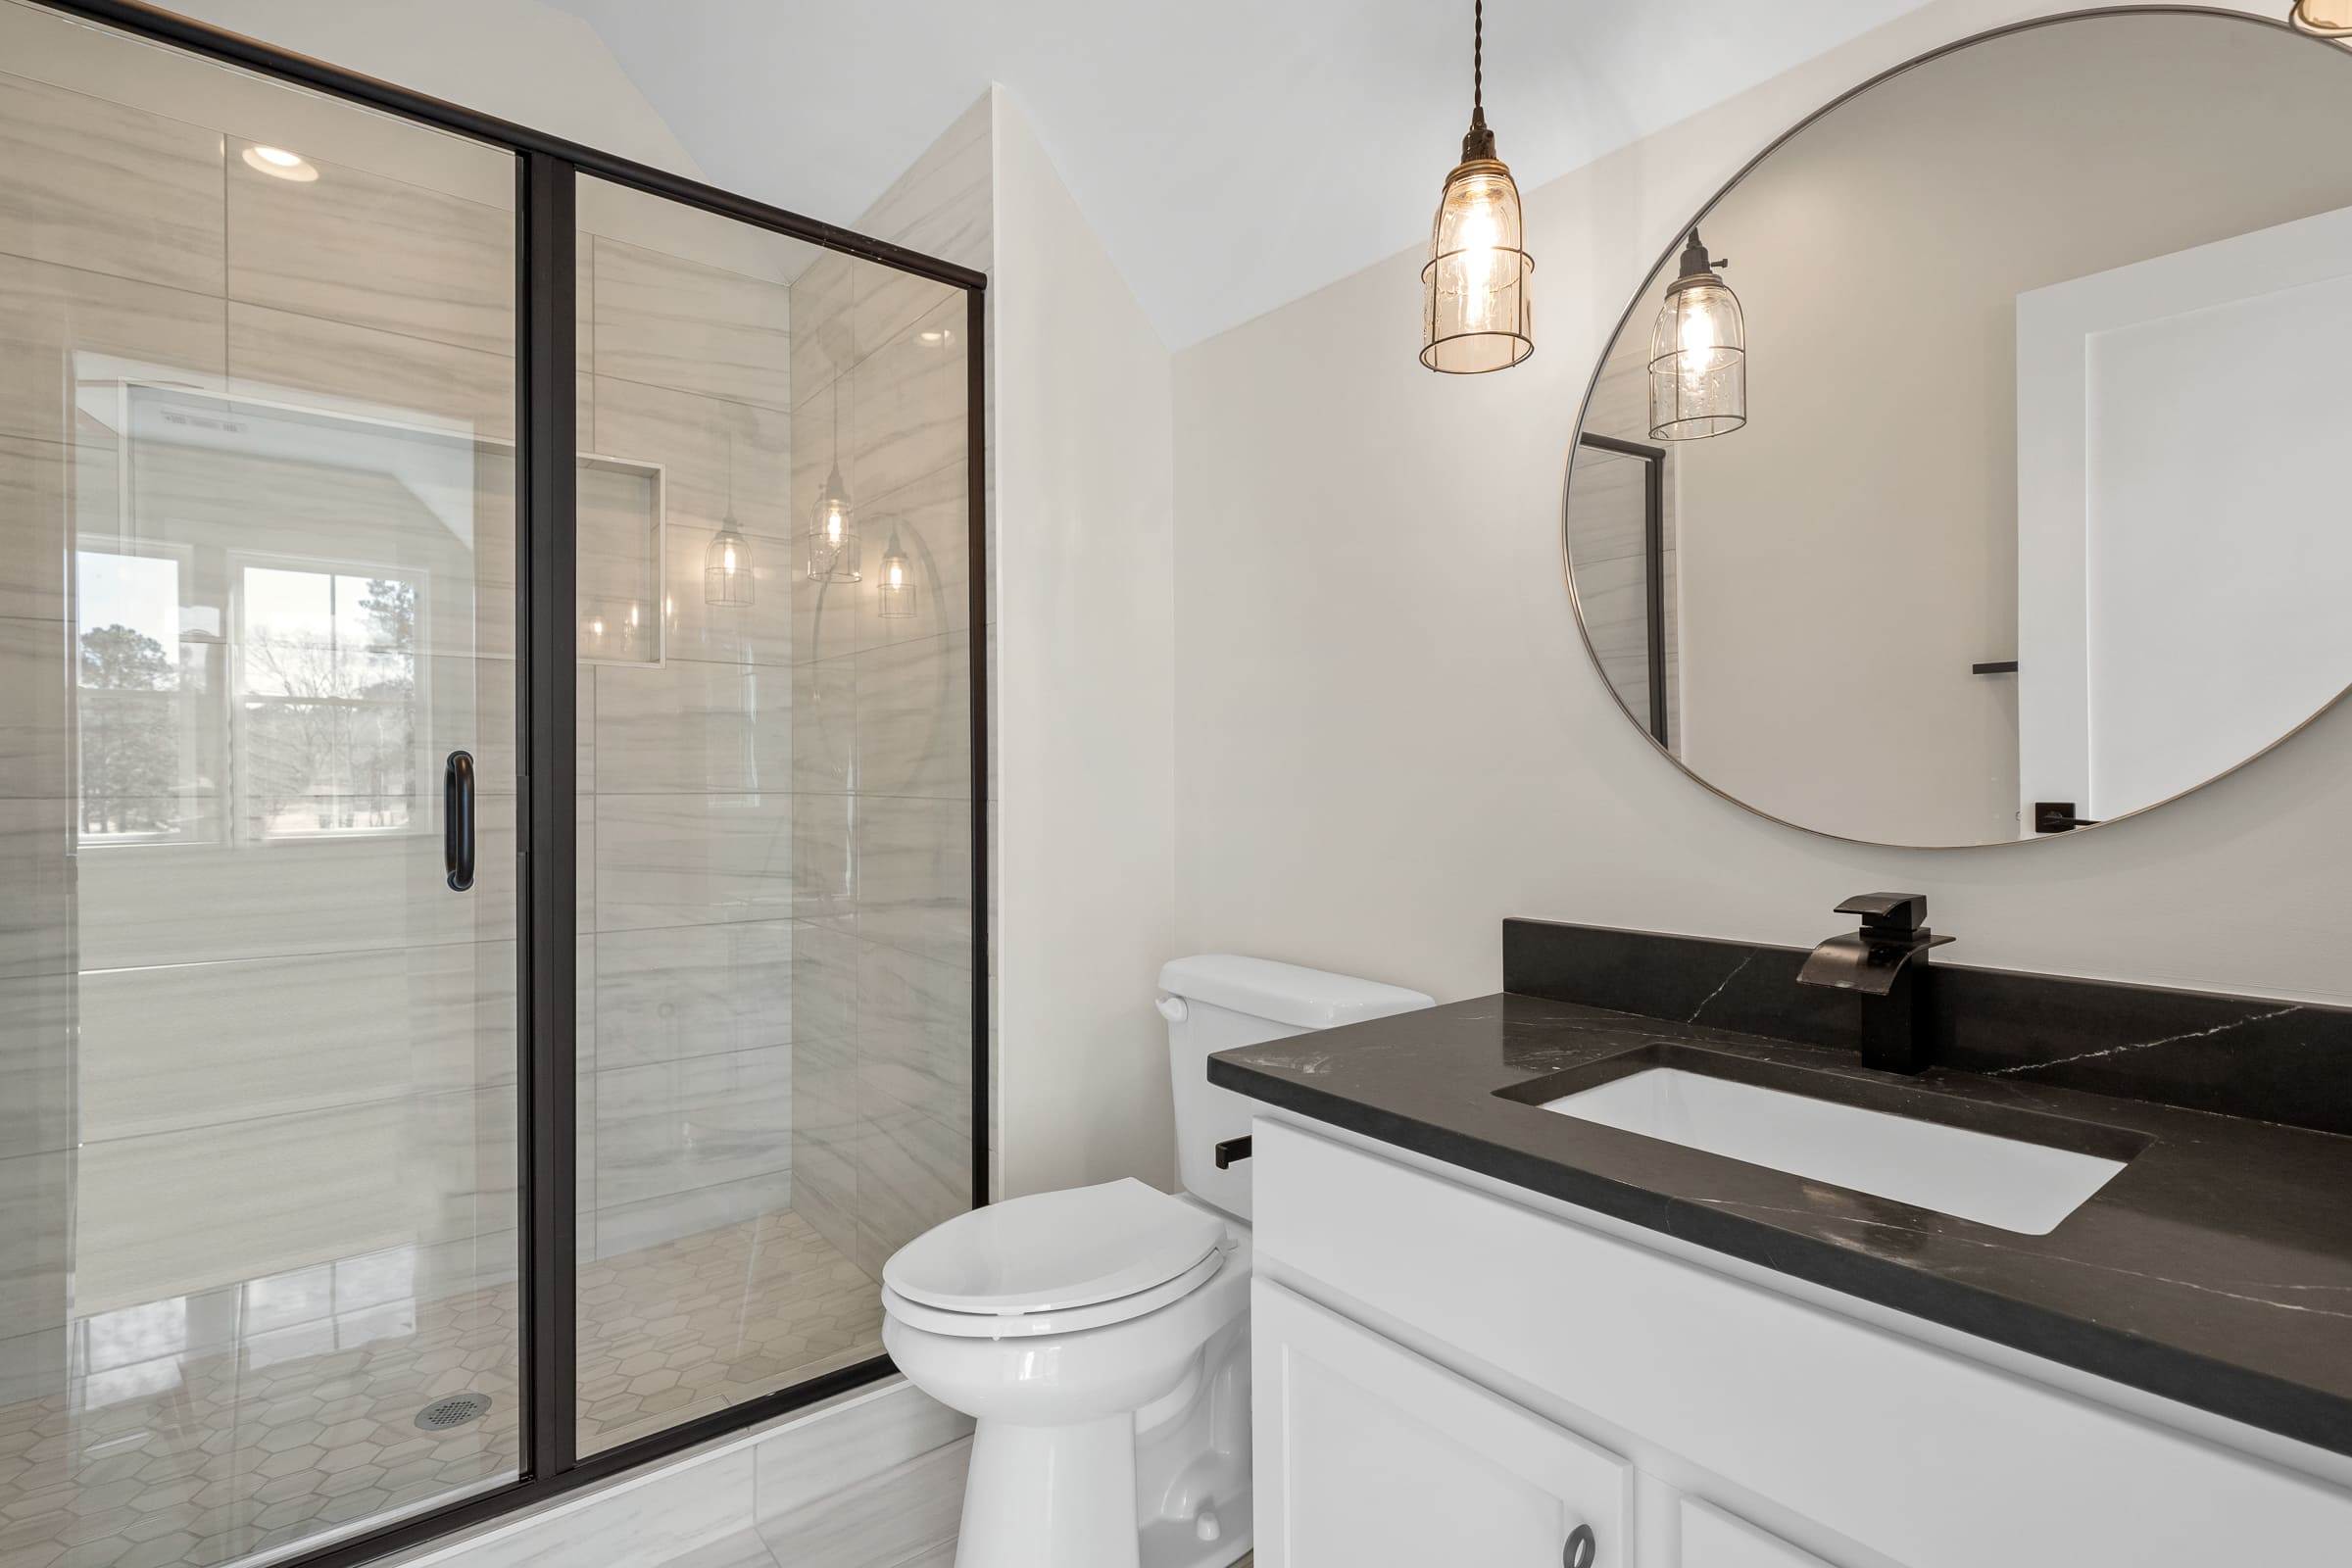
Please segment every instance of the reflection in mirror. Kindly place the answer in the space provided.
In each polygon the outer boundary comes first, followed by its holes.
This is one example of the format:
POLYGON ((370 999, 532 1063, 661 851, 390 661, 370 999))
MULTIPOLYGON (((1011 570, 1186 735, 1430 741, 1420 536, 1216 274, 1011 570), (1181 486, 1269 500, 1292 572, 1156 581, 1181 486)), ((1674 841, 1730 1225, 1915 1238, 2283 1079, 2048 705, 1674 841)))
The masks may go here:
POLYGON ((2352 260, 2352 164, 2278 153, 2336 141, 2352 109, 2352 59, 2276 23, 2186 11, 2080 16, 2000 33, 1912 66, 1838 105, 1792 134, 1702 215, 1708 248, 1733 256, 1749 355, 1745 424, 1698 441, 1660 439, 1652 410, 1654 330, 1683 272, 1689 229, 1638 296, 1596 374, 1569 469, 1564 520, 1576 602, 1595 662, 1635 721, 1700 780, 1757 811, 1829 834, 1902 845, 1969 845, 2034 837, 2037 804, 2052 826, 2123 816, 2200 786, 2287 736, 2352 683, 2352 527, 2331 434, 2352 424, 2352 314, 2341 302, 2352 260))

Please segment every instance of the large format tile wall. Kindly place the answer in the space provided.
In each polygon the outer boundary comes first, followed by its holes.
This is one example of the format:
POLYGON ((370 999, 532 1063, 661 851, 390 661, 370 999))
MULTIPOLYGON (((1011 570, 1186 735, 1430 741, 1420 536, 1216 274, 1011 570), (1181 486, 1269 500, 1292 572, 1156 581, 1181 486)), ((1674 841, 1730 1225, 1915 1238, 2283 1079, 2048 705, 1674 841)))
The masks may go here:
POLYGON ((594 1055, 593 1103, 582 1100, 581 1169, 593 1172, 593 1208, 581 1214, 583 1241, 607 1256, 787 1208, 792 1195, 793 966, 792 848, 791 338, 785 251, 590 182, 583 189, 584 227, 619 230, 581 234, 580 353, 583 441, 599 456, 662 466, 667 516, 662 662, 602 662, 585 666, 580 724, 594 771, 584 770, 583 857, 594 877, 583 910, 581 1051, 594 1055), (709 606, 703 581, 706 552, 730 514, 749 544, 756 591, 751 606, 709 606))
MULTIPOLYGON (((794 740, 796 947, 795 1208, 871 1276, 902 1244, 972 1200, 970 767, 965 296, 875 266, 827 255, 794 282, 795 497, 806 511, 836 461, 859 512, 863 582, 795 581, 794 740), (884 617, 875 575, 894 535, 914 568, 914 613, 884 617)), ((862 219, 863 231, 985 270, 992 218, 988 101, 984 96, 862 219)))
MULTIPOLYGON (((435 189, 321 159, 321 179, 299 187, 248 168, 241 138, 25 75, 0 81, 0 847, 11 896, 0 964, 0 1398, 57 1388, 70 1368, 102 1375, 115 1357, 198 1349, 257 1331, 246 1284, 272 1279, 291 1333, 307 1300, 368 1277, 389 1301, 439 1279, 459 1287, 501 1268, 513 1230, 512 1051, 514 973, 511 803, 483 800, 480 886, 465 899, 440 888, 439 857, 409 831, 275 839, 236 771, 253 761, 232 735, 226 618, 252 556, 406 576, 436 614, 416 622, 414 684, 419 754, 472 744, 513 709, 511 501, 490 449, 441 514, 358 466, 124 437, 122 381, 153 381, 200 420, 223 393, 414 425, 467 454, 513 434, 511 175, 499 157, 371 123, 356 136, 394 169, 413 156, 435 189), (106 802, 74 760, 92 716, 77 688, 74 550, 172 564, 157 658, 176 670, 149 720, 180 738, 175 757, 106 802), (175 842, 77 843, 84 816, 113 807, 179 821, 175 842)), ((249 125, 275 118, 272 88, 211 89, 249 125)), ((11 59, 26 71, 46 63, 11 7, 11 59)))

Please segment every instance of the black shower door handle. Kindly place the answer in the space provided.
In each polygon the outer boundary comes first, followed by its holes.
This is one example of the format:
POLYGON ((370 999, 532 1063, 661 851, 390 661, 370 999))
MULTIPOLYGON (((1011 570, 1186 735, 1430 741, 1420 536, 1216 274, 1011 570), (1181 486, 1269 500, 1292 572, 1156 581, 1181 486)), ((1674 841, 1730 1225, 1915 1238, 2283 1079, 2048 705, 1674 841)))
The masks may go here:
POLYGON ((450 753, 445 765, 444 794, 444 828, 447 885, 452 891, 463 892, 471 889, 474 871, 475 816, 473 758, 463 750, 450 753))

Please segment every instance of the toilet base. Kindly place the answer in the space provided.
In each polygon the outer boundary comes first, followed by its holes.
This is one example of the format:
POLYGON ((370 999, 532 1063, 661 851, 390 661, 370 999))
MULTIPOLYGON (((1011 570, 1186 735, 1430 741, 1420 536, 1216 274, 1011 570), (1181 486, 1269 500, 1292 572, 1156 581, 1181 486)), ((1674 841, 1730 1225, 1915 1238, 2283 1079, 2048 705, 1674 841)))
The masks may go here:
POLYGON ((1091 1422, 1054 1427, 1017 1426, 983 1418, 974 1429, 956 1568, 1142 1568, 1135 1506, 1135 1422, 1132 1411, 1091 1422))

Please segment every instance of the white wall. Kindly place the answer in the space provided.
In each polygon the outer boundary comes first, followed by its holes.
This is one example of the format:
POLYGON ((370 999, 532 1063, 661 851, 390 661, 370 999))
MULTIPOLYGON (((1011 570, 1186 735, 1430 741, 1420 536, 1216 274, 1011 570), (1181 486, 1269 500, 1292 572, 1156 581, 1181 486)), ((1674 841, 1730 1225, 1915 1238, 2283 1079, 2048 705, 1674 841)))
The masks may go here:
POLYGON ((1781 943, 1811 943, 1846 924, 1830 906, 1866 888, 1920 888, 1933 896, 1936 926, 1960 938, 1944 960, 2352 1002, 2339 955, 2347 924, 2335 871, 2352 848, 2343 782, 2352 761, 2352 714, 2332 713, 2278 755, 2147 818, 2049 842, 1933 853, 1885 851, 1819 838, 1759 819, 1678 775, 1626 721, 1581 648, 1561 579, 1557 518, 1566 444, 1588 372, 1624 303, 1678 226, 1759 147, 1831 95, 1928 47, 2042 8, 1990 0, 1941 0, 1843 49, 1529 195, 1540 292, 1538 354, 1513 372, 1462 380, 1433 376, 1414 364, 1419 257, 1409 252, 1183 354, 1176 361, 1178 908, 1186 947, 1245 951, 1371 975, 1458 999, 1499 984, 1498 920, 1514 913, 1781 943))
POLYGON ((994 746, 1003 798, 998 813, 999 1188, 1006 1196, 1131 1175, 1172 1186, 1174 1160, 1165 1028, 1152 1006, 1157 967, 1179 952, 1174 915, 1175 790, 1172 390, 1170 358, 1008 92, 995 92, 996 266, 992 292, 996 451, 998 648, 994 746))

